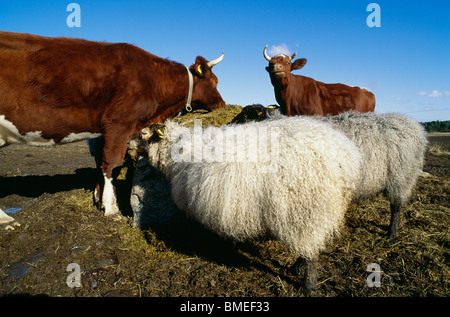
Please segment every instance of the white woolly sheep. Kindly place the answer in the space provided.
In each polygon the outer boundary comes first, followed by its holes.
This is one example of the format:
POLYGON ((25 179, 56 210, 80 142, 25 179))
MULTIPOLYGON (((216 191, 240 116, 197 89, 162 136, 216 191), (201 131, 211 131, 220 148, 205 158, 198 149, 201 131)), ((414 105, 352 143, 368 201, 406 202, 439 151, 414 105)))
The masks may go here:
POLYGON ((201 128, 185 128, 172 121, 166 121, 164 130, 150 127, 145 133, 154 140, 148 143, 147 153, 150 162, 167 176, 171 183, 172 197, 179 209, 219 235, 238 241, 248 240, 267 235, 284 242, 294 255, 298 257, 296 268, 306 259, 306 289, 313 290, 316 284, 316 263, 320 252, 325 248, 326 244, 339 230, 359 178, 360 151, 343 133, 334 130, 330 124, 305 117, 292 117, 283 119, 229 126, 201 128), (159 142, 155 142, 156 131, 165 135, 159 142))
POLYGON ((389 240, 397 236, 401 213, 401 206, 408 201, 415 186, 423 167, 428 143, 426 133, 422 125, 403 115, 392 113, 383 114, 369 113, 347 112, 335 116, 317 117, 332 124, 338 129, 345 133, 360 149, 362 156, 360 179, 353 198, 355 202, 372 197, 380 193, 384 193, 390 202, 391 214, 388 236, 389 240))
MULTIPOLYGON (((391 205, 391 218, 389 227, 388 238, 393 238, 397 235, 401 212, 401 207, 410 197, 419 175, 423 167, 425 154, 427 147, 427 137, 422 125, 403 115, 392 113, 383 114, 371 113, 361 113, 352 111, 333 116, 320 117, 315 115, 316 119, 332 123, 335 128, 345 133, 359 147, 363 157, 359 182, 353 200, 355 202, 375 196, 380 193, 384 192, 391 205)), ((278 113, 268 113, 262 105, 252 105, 244 108, 242 112, 233 121, 241 123, 252 121, 257 117, 259 121, 266 119, 278 120, 286 117, 278 113)))

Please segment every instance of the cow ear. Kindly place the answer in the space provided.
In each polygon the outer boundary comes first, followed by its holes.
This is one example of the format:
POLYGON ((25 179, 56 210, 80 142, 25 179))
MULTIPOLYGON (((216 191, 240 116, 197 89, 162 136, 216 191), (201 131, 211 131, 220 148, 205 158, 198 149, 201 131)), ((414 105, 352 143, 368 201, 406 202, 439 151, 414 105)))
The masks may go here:
POLYGON ((300 69, 306 64, 307 60, 305 58, 301 58, 296 60, 292 63, 291 70, 300 69))
POLYGON ((194 75, 196 75, 203 78, 208 78, 210 74, 211 70, 211 69, 207 64, 207 62, 203 57, 199 56, 196 59, 195 63, 191 66, 191 68, 193 71, 194 75))

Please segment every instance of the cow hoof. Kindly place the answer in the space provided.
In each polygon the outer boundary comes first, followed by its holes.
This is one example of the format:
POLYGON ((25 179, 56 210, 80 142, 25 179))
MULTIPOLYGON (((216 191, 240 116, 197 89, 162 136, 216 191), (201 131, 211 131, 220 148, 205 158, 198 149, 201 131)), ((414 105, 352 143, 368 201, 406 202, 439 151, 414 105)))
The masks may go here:
POLYGON ((105 216, 115 221, 119 221, 123 219, 123 218, 119 212, 115 213, 110 213, 106 214, 105 212, 105 216))
POLYGON ((104 216, 105 216, 111 219, 118 220, 121 218, 121 214, 115 202, 113 203, 108 204, 104 204, 102 205, 104 212, 104 216))

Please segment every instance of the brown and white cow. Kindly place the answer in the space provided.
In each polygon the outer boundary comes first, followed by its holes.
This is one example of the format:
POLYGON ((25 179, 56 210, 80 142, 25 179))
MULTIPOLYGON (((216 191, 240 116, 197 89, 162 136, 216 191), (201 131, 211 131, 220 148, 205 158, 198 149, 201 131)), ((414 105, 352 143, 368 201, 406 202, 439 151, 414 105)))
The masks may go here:
MULTIPOLYGON (((106 216, 118 217, 119 213, 111 180, 113 169, 122 165, 127 148, 127 141, 147 124, 161 121, 176 114, 185 107, 189 110, 193 107, 205 107, 211 110, 226 105, 217 89, 218 81, 211 68, 222 60, 224 56, 209 62, 199 55, 189 68, 181 64, 161 58, 130 44, 97 42, 70 38, 53 38, 27 34, 0 32, 0 147, 13 143, 21 143, 33 145, 47 145, 60 144, 102 136, 104 140, 101 168, 104 179, 102 201, 106 216)), ((0 209, 0 224, 14 221, 0 209)))
POLYGON ((319 115, 324 116, 328 114, 334 115, 351 110, 362 112, 373 112, 375 107, 375 96, 367 90, 342 84, 327 84, 304 76, 291 74, 292 70, 300 69, 306 64, 307 60, 303 57, 292 62, 297 53, 295 53, 291 56, 280 54, 274 57, 269 57, 266 51, 267 44, 263 52, 265 59, 269 62, 269 66, 265 68, 269 72, 271 81, 274 88, 276 99, 280 106, 281 113, 288 116, 295 115, 319 115))

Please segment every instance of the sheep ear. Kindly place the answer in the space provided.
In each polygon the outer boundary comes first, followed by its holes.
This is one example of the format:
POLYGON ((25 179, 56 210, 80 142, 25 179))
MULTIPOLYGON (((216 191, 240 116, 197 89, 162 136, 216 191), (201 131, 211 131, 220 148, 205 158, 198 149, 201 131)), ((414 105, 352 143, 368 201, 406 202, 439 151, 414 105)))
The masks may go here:
POLYGON ((151 136, 151 134, 148 127, 146 127, 142 129, 140 133, 140 138, 145 141, 149 139, 151 136))
POLYGON ((262 115, 262 111, 256 110, 257 115, 260 116, 262 115))

